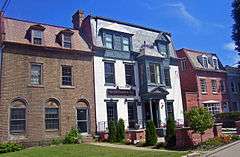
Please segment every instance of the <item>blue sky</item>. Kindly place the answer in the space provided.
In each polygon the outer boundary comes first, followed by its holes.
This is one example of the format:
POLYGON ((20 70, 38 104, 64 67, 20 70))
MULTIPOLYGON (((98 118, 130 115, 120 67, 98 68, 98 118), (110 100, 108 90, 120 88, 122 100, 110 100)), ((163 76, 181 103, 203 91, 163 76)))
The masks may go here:
MULTIPOLYGON (((231 39, 231 29, 233 21, 231 17, 231 4, 232 0, 153 0, 92 0, 40 0, 36 1, 30 0, 12 0, 7 9, 5 15, 11 17, 58 25, 68 26, 72 27, 71 18, 72 14, 78 9, 82 9, 87 14, 92 13, 90 14, 108 17, 114 19, 154 28, 172 33, 173 38, 176 49, 182 48, 182 47, 205 51, 216 53, 224 64, 233 65, 239 59, 234 50, 234 45, 231 39)), ((0 3, 2 7, 3 0, 0 3)))

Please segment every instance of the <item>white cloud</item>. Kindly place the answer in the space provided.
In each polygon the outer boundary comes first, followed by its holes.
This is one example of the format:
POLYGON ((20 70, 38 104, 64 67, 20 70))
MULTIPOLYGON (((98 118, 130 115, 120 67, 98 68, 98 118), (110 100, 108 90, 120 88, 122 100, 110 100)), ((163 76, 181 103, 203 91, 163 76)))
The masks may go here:
POLYGON ((173 7, 175 7, 177 10, 180 16, 189 24, 196 26, 199 26, 203 23, 200 20, 192 15, 190 14, 192 13, 188 12, 184 4, 180 2, 176 3, 170 4, 166 4, 166 6, 173 7))
POLYGON ((231 43, 227 43, 224 45, 224 49, 228 51, 235 51, 235 46, 234 42, 229 42, 231 43))

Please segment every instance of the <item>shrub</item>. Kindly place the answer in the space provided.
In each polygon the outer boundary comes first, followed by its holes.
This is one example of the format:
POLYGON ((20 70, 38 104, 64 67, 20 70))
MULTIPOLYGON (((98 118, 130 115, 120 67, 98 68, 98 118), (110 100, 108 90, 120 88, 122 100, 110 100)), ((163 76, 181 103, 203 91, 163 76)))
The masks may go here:
POLYGON ((147 122, 146 129, 146 144, 149 145, 155 145, 157 142, 157 135, 155 126, 153 121, 151 120, 147 122))
POLYGON ((79 131, 77 130, 79 129, 72 128, 65 136, 64 140, 63 141, 64 144, 72 144, 81 143, 82 137, 79 131))
POLYGON ((166 142, 166 146, 169 147, 174 147, 176 144, 176 125, 174 119, 171 117, 169 117, 167 121, 166 132, 165 140, 166 142))
POLYGON ((123 119, 119 119, 118 123, 117 124, 117 141, 119 142, 123 142, 123 141, 125 137, 125 129, 124 120, 123 119))
POLYGON ((240 136, 236 135, 232 135, 231 137, 232 141, 236 141, 240 140, 240 136))
POLYGON ((117 132, 116 125, 114 121, 111 121, 109 124, 108 130, 109 128, 109 140, 108 138, 109 142, 113 142, 112 143, 117 141, 117 132))
POLYGON ((202 108, 194 108, 191 110, 187 112, 186 111, 186 116, 188 120, 190 126, 194 131, 195 132, 200 134, 201 136, 201 143, 202 141, 202 136, 208 128, 209 129, 213 127, 213 122, 214 122, 212 114, 206 109, 201 107, 202 108))
POLYGON ((223 145, 222 141, 223 140, 219 137, 211 139, 210 139, 204 142, 200 145, 199 146, 198 148, 202 150, 208 150, 219 146, 223 145))
POLYGON ((25 148, 20 144, 12 143, 3 143, 1 144, 0 145, 0 153, 4 153, 11 152, 19 151, 25 148))
POLYGON ((63 143, 63 140, 59 138, 55 138, 57 139, 54 139, 51 141, 51 145, 58 145, 63 143))

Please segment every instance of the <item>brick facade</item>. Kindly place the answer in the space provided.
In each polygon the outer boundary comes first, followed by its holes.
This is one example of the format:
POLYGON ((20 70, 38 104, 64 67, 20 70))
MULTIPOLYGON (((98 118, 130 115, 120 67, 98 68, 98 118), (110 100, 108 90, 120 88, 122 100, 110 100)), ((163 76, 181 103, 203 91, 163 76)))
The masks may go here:
MULTIPOLYGON (((50 41, 52 37, 56 37, 54 33, 51 34, 51 29, 58 32, 63 27, 44 26, 50 30, 45 30, 45 40, 49 40, 49 41, 45 42, 46 45, 36 46, 23 39, 20 42, 17 38, 25 37, 22 34, 27 31, 23 30, 16 30, 19 31, 23 31, 14 37, 9 37, 10 34, 6 33, 6 38, 3 42, 4 47, 2 49, 1 79, 0 118, 0 141, 8 141, 10 140, 22 142, 33 141, 41 141, 63 136, 72 128, 77 128, 77 108, 83 107, 88 109, 88 134, 95 134, 96 130, 95 105, 94 95, 93 60, 93 53, 87 48, 81 50, 81 45, 77 45, 80 40, 75 42, 75 38, 77 38, 78 30, 74 30, 76 35, 72 38, 74 44, 72 49, 66 49, 59 47, 61 46, 56 47, 54 41, 50 41), (15 101, 19 101, 23 102, 26 108, 26 127, 25 132, 20 134, 14 133, 10 133, 10 108, 15 101), (50 100, 58 101, 59 115, 59 129, 53 130, 45 130, 45 108, 50 100), (42 85, 31 85, 30 81, 31 73, 31 63, 38 63, 42 65, 42 85), (72 74, 73 86, 61 86, 61 65, 67 65, 72 67, 72 74), (50 43, 54 46, 45 46, 50 43)), ((11 27, 17 26, 21 27, 20 22, 12 20, 8 20, 6 23, 7 26, 5 31, 7 32, 10 27, 9 23, 14 22, 17 24, 11 25, 11 27)), ((31 25, 31 23, 23 22, 26 25, 31 25)))

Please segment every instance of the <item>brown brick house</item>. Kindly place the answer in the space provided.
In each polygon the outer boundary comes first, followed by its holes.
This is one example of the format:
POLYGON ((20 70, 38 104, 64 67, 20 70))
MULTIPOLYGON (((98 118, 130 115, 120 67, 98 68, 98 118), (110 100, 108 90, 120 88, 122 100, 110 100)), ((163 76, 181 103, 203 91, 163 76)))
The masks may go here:
POLYGON ((78 128, 86 134, 94 134, 96 126, 95 121, 94 83, 93 76, 93 53, 80 35, 79 30, 57 26, 14 19, 5 17, 1 17, 1 64, 0 79, 1 83, 0 92, 0 141, 13 140, 36 141, 45 140, 62 136, 72 128, 78 128))

